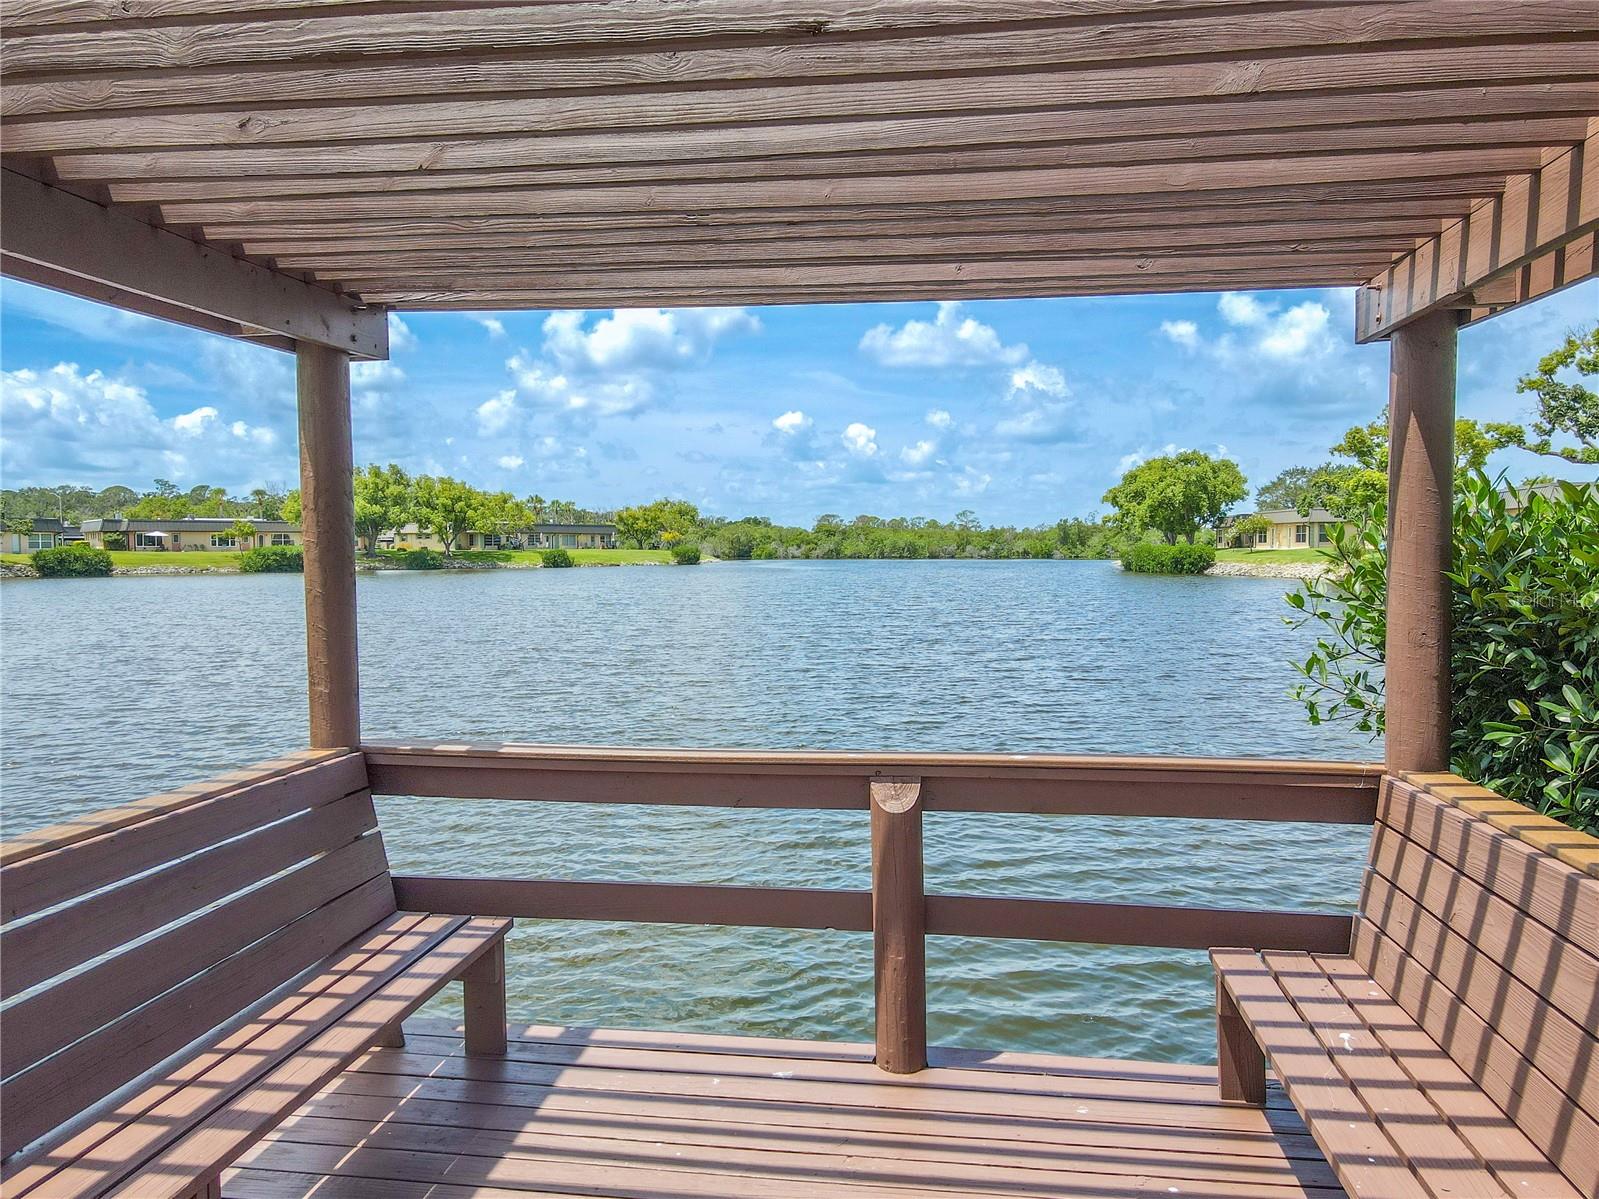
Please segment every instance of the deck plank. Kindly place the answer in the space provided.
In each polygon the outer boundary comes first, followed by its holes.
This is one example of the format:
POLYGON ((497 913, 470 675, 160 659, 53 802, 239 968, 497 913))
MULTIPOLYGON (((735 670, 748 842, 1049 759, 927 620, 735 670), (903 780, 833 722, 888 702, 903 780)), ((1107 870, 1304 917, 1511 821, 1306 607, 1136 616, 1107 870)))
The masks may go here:
POLYGON ((236 1164, 223 1183, 227 1199, 366 1198, 487 1199, 551 1195, 798 1199, 904 1199, 911 1195, 1118 1197, 1175 1194, 1231 1199, 1343 1199, 1343 1191, 1298 1117, 1272 1087, 1275 1106, 1259 1111, 1220 1104, 1212 1067, 957 1051, 934 1053, 943 1064, 912 1076, 879 1073, 864 1046, 753 1038, 531 1026, 512 1029, 505 1060, 467 1058, 455 1028, 441 1020, 408 1023, 406 1049, 376 1049, 323 1089, 236 1164))

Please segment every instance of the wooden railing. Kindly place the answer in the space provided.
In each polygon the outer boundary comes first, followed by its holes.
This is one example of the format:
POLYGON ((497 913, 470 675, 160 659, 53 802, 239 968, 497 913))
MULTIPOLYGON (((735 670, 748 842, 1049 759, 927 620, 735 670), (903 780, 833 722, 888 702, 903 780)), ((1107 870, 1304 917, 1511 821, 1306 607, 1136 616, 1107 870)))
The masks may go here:
POLYGON ((1024 755, 823 753, 384 744, 365 746, 371 790, 378 795, 526 801, 871 811, 872 882, 871 891, 505 878, 395 876, 400 907, 434 912, 521 917, 869 931, 874 933, 878 1063, 891 1072, 914 1072, 926 1064, 924 939, 929 934, 1198 949, 1220 946, 1344 953, 1349 950, 1352 921, 1344 914, 927 894, 923 888, 922 821, 924 812, 1018 813, 1372 824, 1382 767, 1368 763, 1024 755))

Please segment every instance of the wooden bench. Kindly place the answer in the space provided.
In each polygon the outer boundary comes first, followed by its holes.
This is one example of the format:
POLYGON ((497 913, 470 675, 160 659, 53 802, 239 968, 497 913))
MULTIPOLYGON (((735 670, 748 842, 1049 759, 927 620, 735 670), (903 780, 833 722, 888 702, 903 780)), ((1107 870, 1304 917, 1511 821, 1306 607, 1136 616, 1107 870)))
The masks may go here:
POLYGON ((503 940, 511 921, 399 911, 360 752, 315 751, 38 833, 0 846, 0 990, 10 1004, 0 1015, 0 1127, 4 1196, 216 1196, 221 1170, 376 1042, 394 1043, 401 1020, 454 979, 464 982, 469 1052, 505 1052, 503 940))
POLYGON ((1217 975, 1220 1084, 1223 1100, 1260 1104, 1265 1091, 1265 1057, 1349 1193, 1367 1199, 1473 1196, 1593 1199, 1599 1187, 1599 843, 1447 774, 1392 777, 1384 782, 1350 955, 1212 950, 1217 975))

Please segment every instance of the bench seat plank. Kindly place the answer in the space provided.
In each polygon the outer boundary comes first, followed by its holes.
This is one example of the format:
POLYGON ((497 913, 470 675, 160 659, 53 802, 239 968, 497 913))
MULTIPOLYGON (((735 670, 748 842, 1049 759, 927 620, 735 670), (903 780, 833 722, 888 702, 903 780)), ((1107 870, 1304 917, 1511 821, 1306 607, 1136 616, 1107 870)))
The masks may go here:
POLYGON ((104 1181, 107 1163, 141 1159, 160 1146, 164 1128, 175 1136, 181 1129, 172 1112, 192 1101, 185 1091, 213 1086, 213 1073, 230 1061, 241 1062, 250 1054, 264 1065, 271 1059, 262 1042, 277 1030, 300 1030, 299 1042, 309 1038, 317 1027, 373 988, 382 979, 433 943, 445 931, 439 923, 428 929, 424 913, 395 913, 353 939, 328 959, 277 992, 265 1004, 218 1029, 208 1043, 182 1057, 131 1094, 116 1097, 84 1124, 72 1127, 60 1138, 8 1162, 4 1172, 7 1197, 30 1194, 48 1179, 52 1183, 40 1193, 87 1191, 96 1180, 104 1181))
POLYGON ((1243 950, 1213 950, 1211 955, 1221 981, 1262 1049, 1272 1062, 1282 1084, 1346 1188, 1363 1199, 1434 1199, 1407 1165, 1407 1155, 1391 1139, 1304 1021, 1259 954, 1243 950))
POLYGON ((1474 1081, 1349 957, 1315 955, 1315 961, 1363 1024, 1469 1145, 1480 1160, 1487 1162, 1511 1194, 1549 1199, 1585 1199, 1580 1193, 1474 1081))
POLYGON ((183 1199, 199 1175, 230 1165, 257 1140, 357 1059, 388 1026, 405 1018, 503 941, 513 922, 505 918, 467 917, 416 961, 378 987, 374 993, 233 1097, 122 1183, 105 1193, 108 1199, 183 1199))

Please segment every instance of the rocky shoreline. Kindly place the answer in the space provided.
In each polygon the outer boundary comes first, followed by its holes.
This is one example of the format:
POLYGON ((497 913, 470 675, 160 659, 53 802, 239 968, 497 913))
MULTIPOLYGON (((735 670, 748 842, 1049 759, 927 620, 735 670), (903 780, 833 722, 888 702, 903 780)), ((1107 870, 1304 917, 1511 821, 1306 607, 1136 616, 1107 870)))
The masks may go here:
POLYGON ((1330 564, 1318 562, 1260 562, 1218 561, 1205 572, 1210 576, 1231 577, 1304 579, 1319 578, 1330 570, 1330 564))

